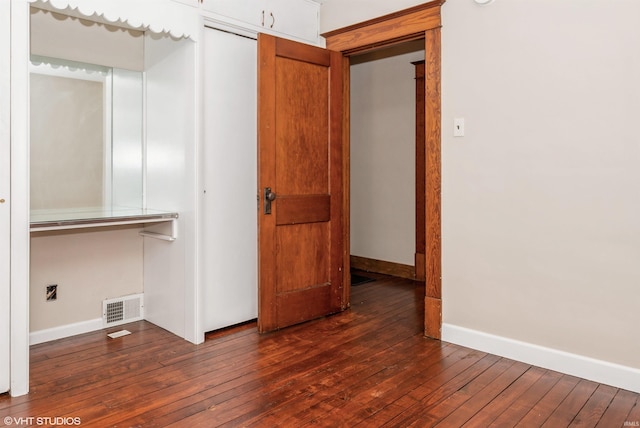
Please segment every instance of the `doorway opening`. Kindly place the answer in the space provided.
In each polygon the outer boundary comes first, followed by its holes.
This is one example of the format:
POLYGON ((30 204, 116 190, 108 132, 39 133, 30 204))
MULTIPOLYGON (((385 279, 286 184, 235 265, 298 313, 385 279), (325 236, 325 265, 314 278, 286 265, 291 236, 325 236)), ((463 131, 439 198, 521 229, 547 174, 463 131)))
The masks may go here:
MULTIPOLYGON (((441 28, 440 9, 445 0, 436 0, 364 22, 322 34, 326 41, 326 48, 343 53, 344 93, 349 94, 350 57, 356 54, 380 49, 385 46, 391 46, 414 40, 424 40, 425 57, 424 100, 424 142, 425 178, 424 197, 425 219, 424 223, 425 249, 424 265, 425 279, 425 336, 440 339, 442 324, 442 278, 441 249, 441 96, 440 92, 441 72, 441 28)), ((350 126, 349 109, 349 96, 345 100, 345 113, 343 117, 343 165, 344 207, 343 228, 345 240, 345 248, 349 249, 350 214, 350 195, 348 190, 350 186, 349 131, 350 126)), ((343 287, 343 301, 349 302, 350 287, 343 287)), ((343 266, 350 266, 350 251, 345 251, 343 266)), ((345 284, 349 282, 349 270, 345 269, 345 284)))
POLYGON ((349 57, 350 65, 350 260, 352 270, 380 273, 410 279, 424 279, 424 267, 420 263, 419 246, 424 246, 424 196, 420 199, 420 188, 424 194, 424 171, 420 175, 417 161, 419 152, 424 153, 424 144, 420 145, 417 138, 416 99, 416 62, 425 60, 424 40, 419 39, 349 57))

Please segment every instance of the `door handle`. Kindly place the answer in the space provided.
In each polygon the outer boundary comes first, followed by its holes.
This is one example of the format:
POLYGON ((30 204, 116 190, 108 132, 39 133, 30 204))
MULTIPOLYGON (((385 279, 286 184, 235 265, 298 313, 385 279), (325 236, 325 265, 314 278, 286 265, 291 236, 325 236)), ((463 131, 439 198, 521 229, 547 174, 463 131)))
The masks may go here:
POLYGON ((264 215, 271 214, 271 202, 275 200, 276 198, 276 194, 272 191, 270 187, 266 187, 264 190, 264 215))

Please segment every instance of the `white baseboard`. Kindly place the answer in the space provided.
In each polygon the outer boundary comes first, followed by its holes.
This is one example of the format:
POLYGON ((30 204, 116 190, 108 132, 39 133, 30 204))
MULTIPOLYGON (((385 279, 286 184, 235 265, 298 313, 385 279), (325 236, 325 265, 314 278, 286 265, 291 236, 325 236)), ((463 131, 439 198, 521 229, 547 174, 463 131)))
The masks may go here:
POLYGON ((29 336, 29 341, 30 345, 33 345, 76 335, 95 331, 103 329, 103 321, 101 317, 97 319, 71 324, 53 328, 31 332, 29 336))
POLYGON ((444 341, 533 365, 619 388, 640 393, 640 369, 625 366, 562 351, 474 330, 449 324, 443 323, 442 328, 442 341, 444 341))

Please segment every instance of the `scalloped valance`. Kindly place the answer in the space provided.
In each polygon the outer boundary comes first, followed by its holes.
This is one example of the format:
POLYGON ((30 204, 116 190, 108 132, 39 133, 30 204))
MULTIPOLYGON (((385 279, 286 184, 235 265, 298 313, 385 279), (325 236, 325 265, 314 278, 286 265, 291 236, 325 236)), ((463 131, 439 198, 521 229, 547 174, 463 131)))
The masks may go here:
POLYGON ((110 25, 162 34, 168 34, 175 38, 187 38, 196 41, 199 30, 199 18, 195 9, 167 0, 28 0, 33 6, 75 17, 110 25))

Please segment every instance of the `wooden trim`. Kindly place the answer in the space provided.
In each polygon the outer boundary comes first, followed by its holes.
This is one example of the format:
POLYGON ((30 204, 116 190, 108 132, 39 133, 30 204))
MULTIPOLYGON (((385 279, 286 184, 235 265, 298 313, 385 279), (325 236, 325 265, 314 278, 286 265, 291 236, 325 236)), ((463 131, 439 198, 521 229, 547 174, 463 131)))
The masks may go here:
MULTIPOLYGON (((269 148, 275 147, 273 141, 275 137, 275 110, 271 108, 269 100, 275 99, 275 59, 273 55, 276 48, 274 37, 263 34, 258 34, 258 119, 258 186, 260 190, 263 183, 275 183, 275 177, 274 169, 264 168, 261 165, 271 165, 275 163, 275 150, 269 148)), ((274 301, 267 298, 276 294, 276 270, 268 267, 274 267, 273 247, 268 244, 275 241, 276 227, 275 222, 277 211, 271 216, 258 215, 259 222, 258 237, 258 273, 259 277, 258 296, 258 331, 262 332, 271 331, 277 327, 277 308, 274 301)), ((260 197, 260 209, 262 209, 263 197, 260 197)))
POLYGON ((347 307, 345 300, 344 265, 344 248, 346 244, 344 226, 344 211, 346 207, 343 203, 345 199, 343 194, 345 190, 344 183, 344 162, 343 157, 344 153, 343 144, 344 133, 343 128, 345 124, 343 111, 344 105, 344 98, 349 96, 344 91, 344 57, 338 52, 331 52, 330 61, 330 92, 329 105, 330 111, 329 115, 330 125, 330 165, 329 163, 331 194, 331 248, 330 252, 331 256, 331 282, 339 286, 332 286, 332 307, 342 310, 347 307))
POLYGON ((415 271, 413 266, 392 262, 384 261, 362 257, 352 255, 350 256, 351 262, 351 267, 355 269, 389 275, 406 279, 415 279, 415 271))
MULTIPOLYGON (((438 0, 368 21, 323 34, 329 49, 341 51, 344 56, 393 45, 405 40, 425 38, 426 67, 425 90, 425 149, 426 161, 425 182, 426 186, 425 197, 426 232, 425 237, 427 248, 425 256, 426 286, 426 296, 429 304, 425 306, 425 336, 441 339, 442 314, 441 269, 441 132, 440 128, 441 116, 441 96, 440 92, 441 68, 440 8, 445 0, 438 0)), ((345 195, 345 249, 345 277, 348 273, 347 264, 349 224, 348 166, 344 169, 345 195)), ((348 107, 345 111, 344 135, 348 136, 349 128, 348 107)), ((345 66, 345 89, 349 79, 347 68, 345 66)), ((349 91, 345 91, 345 106, 348 106, 349 91)), ((345 166, 350 158, 345 155, 345 166)), ((346 147, 349 138, 345 137, 346 147)))
POLYGON ((439 339, 441 338, 442 322, 441 323, 442 315, 442 299, 433 298, 426 296, 425 299, 425 319, 424 326, 425 336, 439 339))
POLYGON ((351 267, 350 256, 350 160, 350 58, 344 55, 342 64, 343 68, 343 134, 342 138, 343 150, 343 208, 343 270, 343 309, 350 307, 351 279, 350 271, 351 267))
POLYGON ((415 264, 416 280, 425 281, 426 276, 425 269, 425 254, 426 244, 425 240, 426 236, 425 228, 426 224, 425 215, 425 198, 426 194, 425 189, 425 161, 426 163, 425 149, 425 60, 413 62, 415 69, 415 138, 415 264))
POLYGON ((379 24, 384 24, 391 20, 402 18, 409 16, 411 19, 414 14, 427 10, 440 7, 447 0, 442 0, 438 1, 432 1, 388 14, 338 29, 320 34, 326 39, 331 38, 337 35, 361 29, 379 24))
POLYGON ((414 255, 415 280, 424 282, 426 277, 426 261, 425 254, 416 252, 414 255))
POLYGON ((441 92, 441 41, 440 28, 425 32, 425 150, 426 154, 425 175, 425 208, 426 226, 425 270, 426 296, 430 301, 430 305, 425 307, 425 334, 430 337, 440 339, 442 322, 441 309, 442 304, 441 257, 441 92))
POLYGON ((344 54, 360 53, 382 46, 388 46, 407 41, 421 39, 426 31, 441 26, 440 7, 444 1, 433 1, 377 18, 322 34, 325 38, 327 49, 340 51, 344 54))

